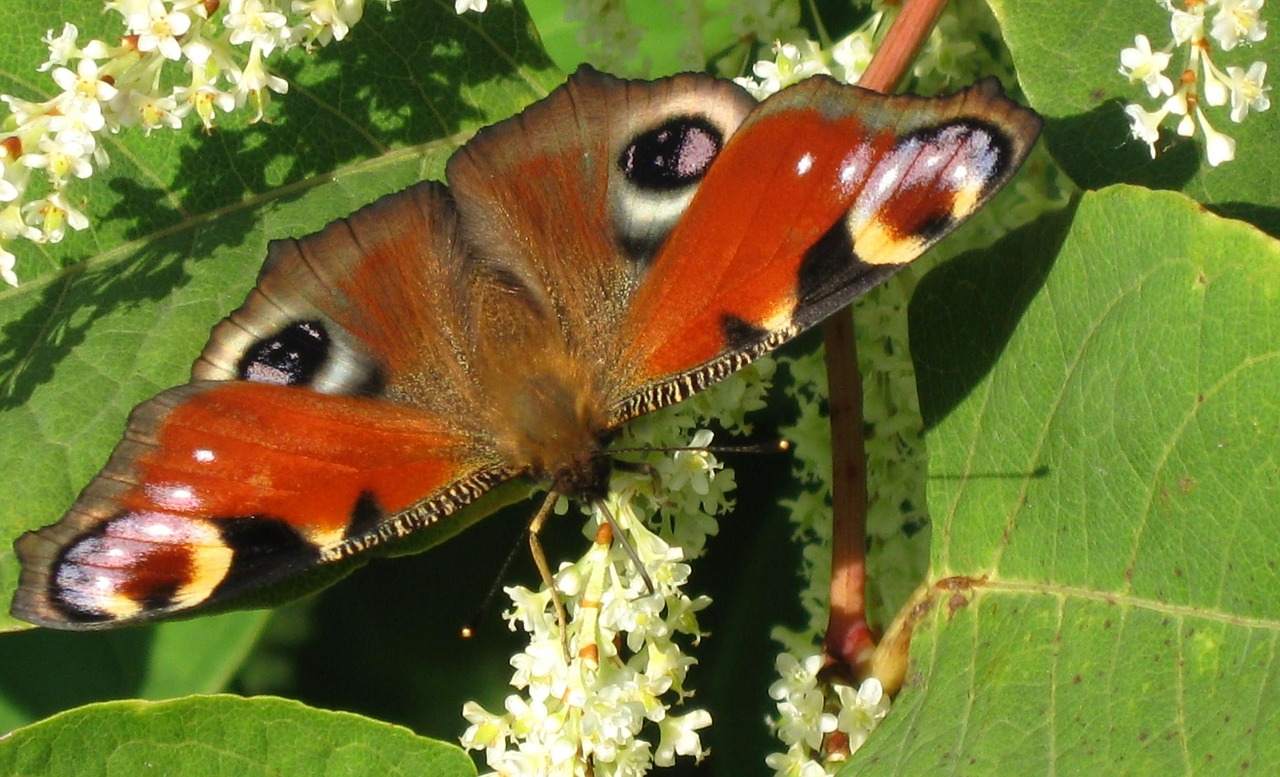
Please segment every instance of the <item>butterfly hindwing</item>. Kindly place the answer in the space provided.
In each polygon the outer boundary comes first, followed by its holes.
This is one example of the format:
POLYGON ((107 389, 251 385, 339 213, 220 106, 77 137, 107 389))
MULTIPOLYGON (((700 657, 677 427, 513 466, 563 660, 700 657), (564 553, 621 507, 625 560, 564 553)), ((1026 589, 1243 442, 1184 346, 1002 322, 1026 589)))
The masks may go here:
POLYGON ((163 393, 134 410, 123 442, 58 524, 24 536, 16 546, 24 567, 13 612, 28 621, 61 627, 90 628, 148 619, 226 598, 428 525, 511 475, 482 429, 465 357, 470 297, 482 283, 457 240, 457 213, 444 186, 426 182, 379 201, 307 238, 274 242, 257 285, 243 306, 217 326, 193 370, 193 383, 163 393))

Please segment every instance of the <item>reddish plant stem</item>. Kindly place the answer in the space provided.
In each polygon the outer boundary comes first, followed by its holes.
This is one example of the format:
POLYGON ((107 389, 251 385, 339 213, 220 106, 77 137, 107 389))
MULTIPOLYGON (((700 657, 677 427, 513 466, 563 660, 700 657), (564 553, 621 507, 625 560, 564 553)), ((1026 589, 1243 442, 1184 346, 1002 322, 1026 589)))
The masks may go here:
MULTIPOLYGON (((856 681, 868 677, 877 639, 867 620, 865 592, 866 578, 866 523, 869 504, 865 452, 862 386, 851 314, 843 313, 829 317, 823 324, 833 447, 832 499, 833 503, 833 555, 829 621, 824 646, 828 659, 848 667, 856 681)), ((946 0, 907 0, 858 84, 866 89, 889 92, 907 71, 945 7, 946 0)))

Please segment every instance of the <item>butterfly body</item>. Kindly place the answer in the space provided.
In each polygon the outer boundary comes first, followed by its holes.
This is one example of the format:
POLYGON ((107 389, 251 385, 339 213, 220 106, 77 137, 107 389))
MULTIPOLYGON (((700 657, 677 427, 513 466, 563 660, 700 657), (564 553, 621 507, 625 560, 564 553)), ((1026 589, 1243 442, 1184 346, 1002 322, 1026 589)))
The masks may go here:
POLYGON ((240 308, 215 327, 186 384, 162 393, 133 411, 124 440, 59 523, 25 534, 15 545, 24 565, 13 614, 34 623, 61 628, 102 628, 185 612, 428 528, 500 483, 523 475, 588 502, 605 496, 611 465, 607 447, 624 422, 702 390, 830 314, 919 255, 1001 187, 1025 156, 1040 126, 1037 117, 1005 99, 992 80, 942 100, 881 96, 814 78, 758 104, 734 84, 691 74, 653 82, 623 81, 585 69, 524 113, 480 132, 447 165, 448 187, 428 181, 387 197, 308 237, 273 242, 257 285, 240 308))

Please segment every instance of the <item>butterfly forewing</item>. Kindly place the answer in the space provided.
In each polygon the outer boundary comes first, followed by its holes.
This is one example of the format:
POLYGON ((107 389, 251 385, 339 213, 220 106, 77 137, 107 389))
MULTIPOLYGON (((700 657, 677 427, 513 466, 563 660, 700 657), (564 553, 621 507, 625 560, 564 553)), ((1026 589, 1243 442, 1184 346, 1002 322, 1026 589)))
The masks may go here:
POLYGON ((886 97, 817 76, 768 98, 749 116, 715 162, 686 213, 656 257, 629 308, 622 339, 627 349, 621 360, 633 370, 631 392, 619 398, 613 416, 620 421, 696 391, 842 307, 919 256, 1000 189, 1025 158, 1039 130, 1040 119, 1006 99, 993 79, 946 99, 886 97))

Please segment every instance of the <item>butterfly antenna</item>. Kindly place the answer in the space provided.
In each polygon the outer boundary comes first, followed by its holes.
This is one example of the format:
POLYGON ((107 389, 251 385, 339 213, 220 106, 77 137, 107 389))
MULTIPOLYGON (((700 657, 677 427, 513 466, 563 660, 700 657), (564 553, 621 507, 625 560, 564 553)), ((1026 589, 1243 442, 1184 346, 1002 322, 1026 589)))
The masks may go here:
MULTIPOLYGON (((678 446, 649 447, 651 446, 615 447, 610 449, 609 453, 646 453, 659 452, 666 453, 688 451, 693 452, 766 454, 783 453, 791 451, 791 443, 785 439, 779 439, 775 441, 741 445, 678 446)), ((621 464, 624 462, 615 462, 621 464)))
POLYGON ((652 580, 632 544, 617 522, 615 518, 604 502, 600 500, 597 504, 606 519, 614 536, 646 584, 649 594, 652 595, 656 590, 652 580))
POLYGON ((520 534, 512 545, 490 587, 470 618, 465 622, 460 631, 461 638, 470 639, 476 633, 476 626, 489 612, 504 581, 507 577, 510 568, 525 542, 525 531, 520 534))

